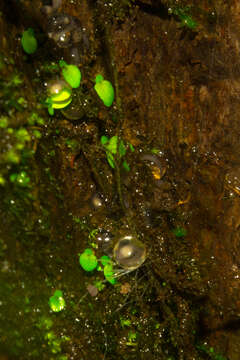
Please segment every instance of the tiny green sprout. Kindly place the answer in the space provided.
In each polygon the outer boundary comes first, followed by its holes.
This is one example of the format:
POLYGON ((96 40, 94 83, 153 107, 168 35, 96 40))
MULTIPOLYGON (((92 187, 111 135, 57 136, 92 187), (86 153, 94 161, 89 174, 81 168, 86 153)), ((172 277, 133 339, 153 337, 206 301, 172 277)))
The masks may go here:
POLYGON ((42 126, 40 125, 44 125, 45 122, 43 118, 38 115, 37 113, 33 112, 28 119, 28 124, 30 125, 34 125, 36 124, 42 126))
MULTIPOLYGON (((89 239, 91 240, 95 240, 96 238, 97 233, 98 235, 99 229, 96 228, 96 229, 91 230, 88 236, 89 239)), ((97 245, 92 245, 95 246, 97 245)))
POLYGON ((131 320, 130 319, 126 319, 122 317, 120 317, 120 321, 121 327, 127 327, 131 326, 131 320))
MULTIPOLYGON (((116 167, 115 160, 115 158, 118 154, 120 158, 121 158, 125 156, 127 150, 123 140, 120 140, 118 136, 114 136, 109 139, 107 136, 102 136, 100 140, 101 143, 104 147, 106 151, 107 159, 108 162, 111 167, 114 168, 116 167)), ((127 171, 131 170, 128 164, 125 159, 122 164, 123 168, 127 171)), ((132 152, 133 151, 134 151, 132 144, 130 148, 132 152)))
POLYGON ((21 171, 20 173, 15 173, 10 175, 10 181, 13 183, 22 187, 28 187, 30 182, 30 179, 25 171, 21 171))
POLYGON ((152 154, 154 154, 158 155, 159 153, 159 149, 155 148, 152 148, 151 151, 152 154))
POLYGON ((104 285, 103 281, 99 280, 97 280, 94 282, 94 286, 99 290, 97 291, 102 291, 105 287, 105 283, 104 285))
POLYGON ((131 346, 136 346, 137 344, 136 339, 137 341, 137 333, 133 331, 129 331, 128 336, 128 343, 127 341, 126 345, 131 346))
POLYGON ((94 88, 100 98, 103 102, 105 106, 110 107, 112 104, 114 100, 114 89, 110 81, 104 79, 102 75, 98 74, 95 79, 95 83, 94 88))
POLYGON ((127 160, 124 160, 122 166, 123 164, 123 168, 127 171, 130 171, 130 168, 127 162, 125 161, 127 160))
POLYGON ((103 255, 100 259, 101 264, 104 266, 105 266, 110 263, 111 263, 111 259, 106 255, 103 255))
POLYGON ((173 232, 176 237, 182 237, 186 236, 187 232, 186 229, 179 227, 178 227, 174 229, 173 232))
POLYGON ((22 84, 23 82, 24 81, 20 78, 19 74, 15 74, 17 73, 13 74, 10 80, 10 85, 13 86, 18 86, 22 84))
POLYGON ((107 136, 102 136, 100 140, 102 145, 106 145, 108 143, 109 139, 107 136))
POLYGON ((85 271, 89 272, 93 270, 97 267, 98 263, 98 262, 93 250, 91 249, 85 249, 83 253, 81 254, 79 254, 79 262, 81 266, 85 271))
POLYGON ((37 45, 38 47, 37 41, 35 37, 34 30, 31 28, 29 28, 23 32, 21 39, 21 43, 24 51, 28 54, 33 54, 37 49, 37 45))
POLYGON ((60 290, 56 290, 54 293, 54 295, 50 297, 49 301, 49 305, 52 311, 57 312, 59 312, 63 310, 65 306, 65 301, 62 295, 62 291, 60 290))
POLYGON ((117 282, 114 276, 113 265, 111 263, 107 263, 104 267, 104 275, 106 280, 113 285, 117 282))
POLYGON ((77 88, 80 86, 81 78, 81 73, 79 69, 76 65, 68 65, 65 61, 61 60, 60 59, 59 64, 62 69, 62 74, 66 82, 73 88, 77 88))

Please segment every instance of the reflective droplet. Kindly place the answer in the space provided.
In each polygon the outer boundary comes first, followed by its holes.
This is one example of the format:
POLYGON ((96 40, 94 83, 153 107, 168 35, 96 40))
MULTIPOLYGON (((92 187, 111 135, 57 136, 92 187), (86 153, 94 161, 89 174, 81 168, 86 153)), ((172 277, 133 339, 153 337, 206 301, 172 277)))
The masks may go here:
POLYGON ((113 254, 115 260, 118 264, 119 265, 125 269, 132 270, 136 269, 137 268, 142 265, 146 258, 146 250, 145 246, 142 242, 131 235, 126 235, 119 239, 114 248, 113 254))

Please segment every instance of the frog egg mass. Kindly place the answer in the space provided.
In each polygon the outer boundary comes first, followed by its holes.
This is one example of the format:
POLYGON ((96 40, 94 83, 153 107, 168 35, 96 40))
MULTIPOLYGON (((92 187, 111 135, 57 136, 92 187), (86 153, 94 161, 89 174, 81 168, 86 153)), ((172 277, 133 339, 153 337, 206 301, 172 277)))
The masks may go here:
POLYGON ((142 242, 131 235, 126 235, 128 236, 121 237, 116 244, 113 252, 115 261, 123 268, 129 270, 133 270, 137 268, 142 265, 146 258, 146 250, 145 246, 142 242))

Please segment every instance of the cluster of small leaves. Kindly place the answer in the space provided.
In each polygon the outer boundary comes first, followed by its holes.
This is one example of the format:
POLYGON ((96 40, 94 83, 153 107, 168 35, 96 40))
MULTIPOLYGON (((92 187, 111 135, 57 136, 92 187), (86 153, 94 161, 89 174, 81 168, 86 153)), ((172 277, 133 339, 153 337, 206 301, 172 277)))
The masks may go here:
POLYGON ((0 75, 0 84, 1 90, 0 105, 4 112, 8 113, 12 113, 16 111, 23 111, 27 104, 25 98, 24 100, 23 96, 19 96, 20 92, 19 90, 23 83, 23 79, 13 70, 12 73, 10 69, 6 75, 4 71, 6 67, 5 63, 3 63, 3 70, 4 76, 1 76, 1 72, 0 75))
POLYGON ((114 271, 113 267, 114 265, 112 261, 109 257, 105 255, 103 256, 98 260, 93 250, 89 248, 86 248, 83 253, 79 254, 79 262, 81 266, 86 272, 90 272, 96 269, 99 271, 103 271, 105 279, 110 283, 113 285, 117 282, 114 276, 114 271))
POLYGON ((36 149, 36 141, 42 137, 41 126, 44 125, 44 120, 35 112, 30 113, 28 118, 24 112, 28 106, 28 92, 21 89, 27 89, 24 86, 24 78, 16 72, 16 67, 13 59, 6 57, 0 59, 0 85, 1 89, 0 104, 2 111, 0 118, 0 186, 5 186, 8 180, 15 185, 22 187, 29 187, 30 183, 29 175, 27 172, 27 162, 34 154, 34 149, 36 149), (12 174, 13 169, 14 173, 12 174))
POLYGON ((34 124, 43 124, 43 119, 36 114, 34 112, 29 118, 29 125, 25 127, 13 128, 11 125, 13 119, 6 116, 0 116, 0 139, 1 137, 0 146, 0 185, 5 185, 7 177, 8 179, 17 186, 26 187, 30 185, 30 177, 24 169, 25 167, 26 161, 34 155, 34 145, 36 141, 40 139, 42 135, 39 127, 34 124), (14 168, 15 172, 11 173, 11 168, 14 168), (18 168, 15 166, 18 165, 18 168))
POLYGON ((100 141, 106 152, 107 160, 110 166, 114 169, 117 166, 115 165, 121 162, 122 167, 127 171, 131 170, 130 169, 129 165, 125 159, 124 158, 126 154, 128 146, 132 152, 134 152, 134 148, 132 144, 128 143, 127 146, 118 136, 114 136, 110 138, 106 136, 102 136, 100 141))
POLYGON ((52 354, 58 354, 57 359, 58 360, 67 360, 67 356, 60 354, 62 351, 61 346, 63 342, 71 340, 70 339, 70 338, 66 336, 61 336, 61 338, 57 337, 57 336, 52 329, 53 325, 53 321, 50 318, 46 317, 42 317, 39 321, 36 326, 42 331, 44 332, 44 339, 46 340, 52 354))
POLYGON ((56 290, 53 296, 50 297, 49 301, 49 305, 50 307, 53 312, 58 312, 62 311, 65 307, 65 301, 63 297, 62 291, 60 290, 56 290))

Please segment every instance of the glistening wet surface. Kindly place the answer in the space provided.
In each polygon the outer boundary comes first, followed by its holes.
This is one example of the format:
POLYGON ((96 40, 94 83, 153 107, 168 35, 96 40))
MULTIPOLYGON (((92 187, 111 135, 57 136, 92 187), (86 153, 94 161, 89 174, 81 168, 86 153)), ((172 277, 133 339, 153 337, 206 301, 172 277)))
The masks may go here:
POLYGON ((240 9, 238 1, 217 1, 133 0, 80 0, 63 1, 13 0, 0 4, 0 172, 0 359, 83 360, 90 359, 123 360, 239 360, 239 313, 240 309, 239 270, 240 181, 239 162, 240 149, 239 134, 239 69, 240 9), (76 67, 81 73, 81 85, 75 88, 68 83, 71 105, 69 97, 53 99, 47 89, 47 84, 67 84, 59 60, 76 67), (20 38, 29 28, 30 39, 25 51, 20 38), (96 78, 101 79, 96 88, 96 78))

